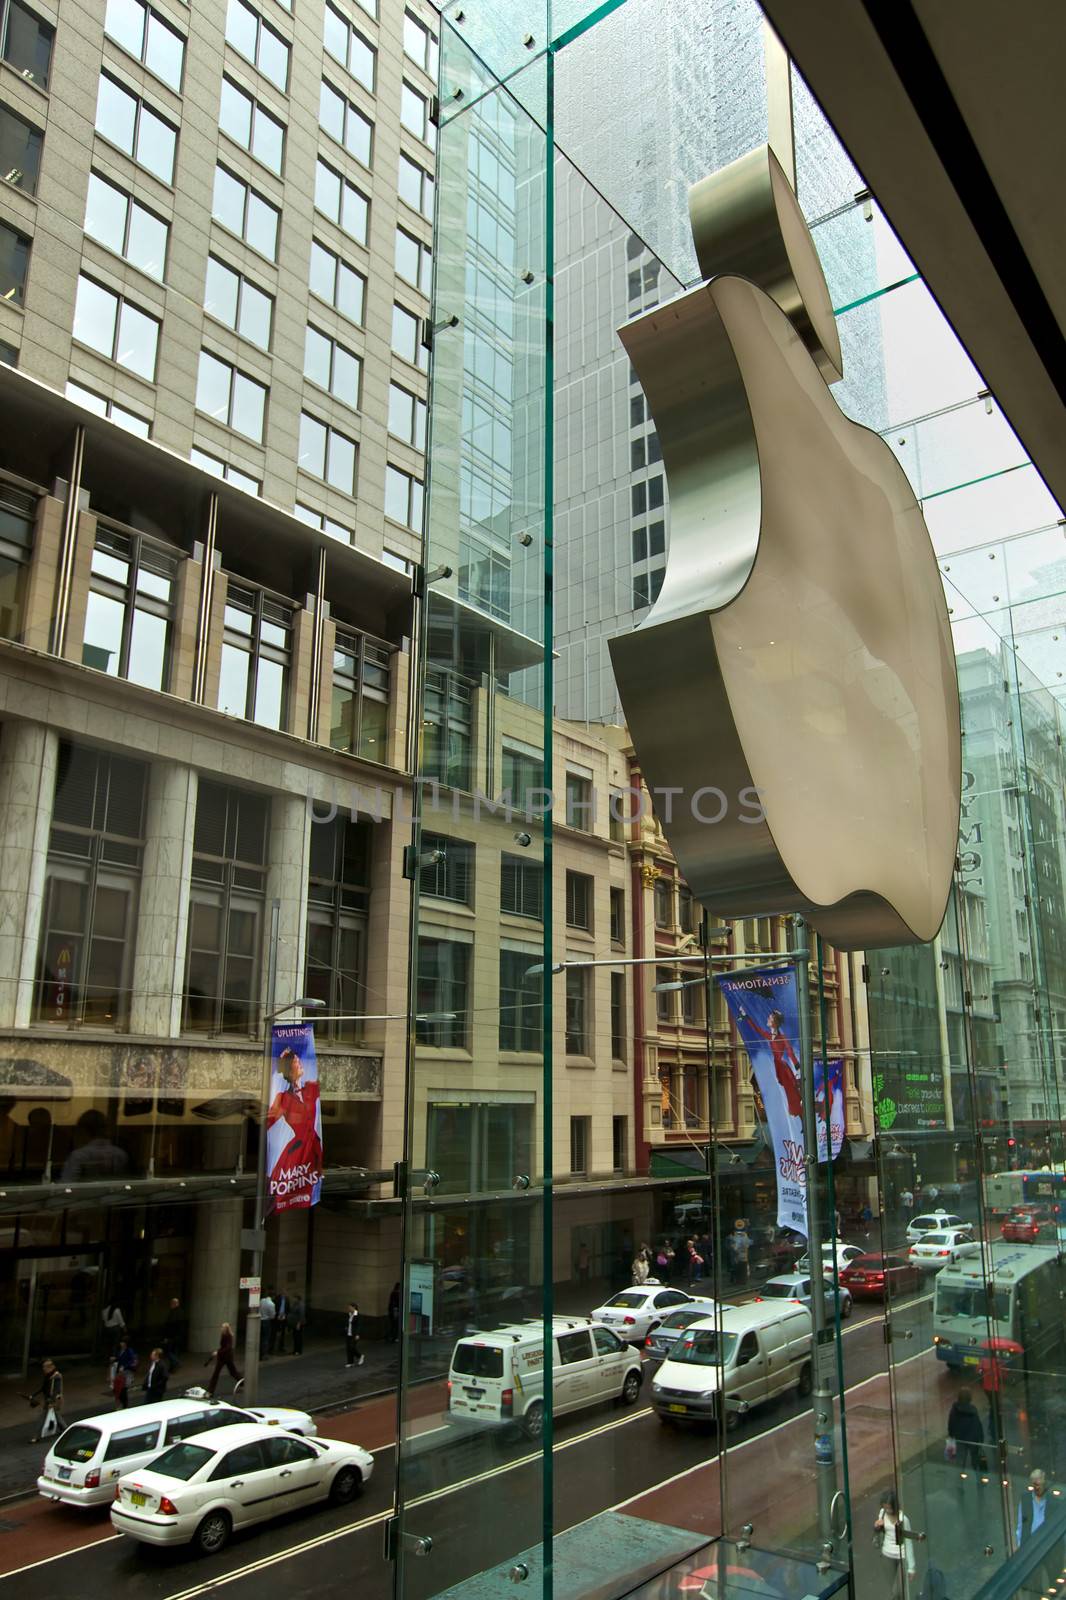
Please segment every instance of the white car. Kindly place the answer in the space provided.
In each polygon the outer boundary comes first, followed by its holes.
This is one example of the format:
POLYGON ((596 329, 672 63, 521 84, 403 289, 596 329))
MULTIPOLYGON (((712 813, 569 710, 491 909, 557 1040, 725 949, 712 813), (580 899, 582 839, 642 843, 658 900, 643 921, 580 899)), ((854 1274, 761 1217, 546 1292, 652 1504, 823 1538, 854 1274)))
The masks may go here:
MULTIPOLYGON (((854 1260, 866 1252, 862 1247, 855 1245, 825 1241, 821 1247, 823 1270, 823 1277, 832 1278, 835 1249, 837 1273, 841 1272, 854 1260)), ((808 1252, 798 1259, 793 1272, 802 1274, 810 1272, 810 1258, 808 1252)))
POLYGON ((54 1503, 83 1506, 104 1505, 113 1499, 115 1484, 124 1475, 148 1463, 161 1449, 209 1430, 241 1423, 260 1425, 308 1436, 317 1434, 317 1426, 309 1413, 285 1407, 236 1407, 226 1401, 188 1396, 101 1414, 70 1425, 54 1439, 46 1455, 37 1484, 40 1495, 54 1503))
POLYGON ((213 1430, 172 1445, 142 1470, 122 1476, 117 1485, 110 1518, 116 1531, 142 1543, 164 1546, 190 1543, 204 1555, 221 1552, 233 1531, 321 1500, 343 1505, 356 1497, 373 1473, 373 1457, 359 1446, 329 1439, 308 1439, 260 1425, 243 1424, 213 1430))
POLYGON ((937 1210, 924 1213, 912 1219, 906 1230, 906 1238, 909 1243, 917 1242, 930 1232, 968 1226, 960 1216, 941 1210, 937 1210))
POLYGON ((980 1254, 980 1245, 973 1239, 972 1232, 968 1227, 956 1227, 928 1232, 909 1247, 909 1258, 922 1269, 939 1269, 966 1257, 980 1254))
POLYGON ((621 1290, 590 1314, 592 1319, 604 1323, 629 1344, 643 1344, 649 1333, 660 1325, 671 1310, 695 1298, 682 1290, 666 1287, 652 1279, 645 1284, 621 1290))

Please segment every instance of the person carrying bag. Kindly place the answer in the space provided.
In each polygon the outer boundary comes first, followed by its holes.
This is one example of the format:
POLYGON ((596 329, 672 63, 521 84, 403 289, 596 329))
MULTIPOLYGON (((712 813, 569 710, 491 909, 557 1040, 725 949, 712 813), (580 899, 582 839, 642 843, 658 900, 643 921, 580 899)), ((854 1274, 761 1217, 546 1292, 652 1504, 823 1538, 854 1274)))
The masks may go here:
POLYGON ((916 1568, 909 1520, 900 1510, 894 1489, 885 1492, 874 1526, 875 1532, 874 1540, 883 1560, 893 1564, 886 1593, 893 1600, 906 1600, 909 1585, 914 1583, 916 1568))

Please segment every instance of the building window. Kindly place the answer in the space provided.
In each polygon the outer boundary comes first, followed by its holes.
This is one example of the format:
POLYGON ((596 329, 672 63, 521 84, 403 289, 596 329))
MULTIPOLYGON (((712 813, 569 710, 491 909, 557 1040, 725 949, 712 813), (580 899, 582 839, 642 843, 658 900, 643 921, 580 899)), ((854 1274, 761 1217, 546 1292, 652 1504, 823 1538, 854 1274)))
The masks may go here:
POLYGON ((128 1026, 135 917, 142 858, 147 767, 143 763, 65 742, 60 744, 45 880, 34 1020, 122 1028, 128 1026))
POLYGON ((660 877, 654 883, 654 921, 657 928, 669 929, 674 927, 673 884, 671 879, 660 877))
POLYGON ((660 568, 649 573, 634 575, 632 587, 632 604, 635 611, 655 603, 660 594, 665 574, 665 568, 660 568))
POLYGON ((323 79, 320 91, 319 123, 323 130, 365 167, 370 168, 372 155, 373 123, 365 114, 327 81, 323 79))
POLYGON ((423 486, 422 481, 388 463, 386 469, 385 502, 385 516, 416 531, 421 531, 423 510, 423 486))
POLYGON ((589 1045, 588 991, 589 970, 581 968, 567 968, 565 975, 565 1047, 568 1054, 586 1056, 590 1054, 589 1045))
POLYGON ((541 814, 545 798, 543 788, 543 762, 540 756, 505 745, 502 750, 502 788, 509 796, 512 807, 530 818, 535 814, 541 814))
POLYGON ((610 974, 611 982, 611 1050, 613 1059, 621 1061, 626 1060, 626 994, 624 973, 614 972, 610 974))
POLYGON ((32 245, 32 240, 5 223, 0 222, 0 298, 18 304, 23 303, 32 245))
POLYGON ((335 308, 354 323, 362 325, 364 314, 366 279, 335 254, 314 239, 311 246, 310 292, 335 308))
POLYGON ((245 473, 231 464, 223 461, 197 447, 190 449, 190 459, 193 464, 212 475, 230 483, 246 492, 256 496, 260 496, 262 486, 259 480, 245 473))
POLYGON ((196 399, 196 407, 199 411, 257 443, 262 443, 264 428, 267 387, 206 350, 200 351, 196 399))
POLYGON ((501 948, 499 968, 499 1050, 509 1052, 541 1052, 543 1036, 543 977, 541 973, 530 973, 530 968, 536 965, 536 958, 528 952, 501 948))
POLYGON ((623 888, 610 887, 610 939, 612 944, 625 945, 625 897, 623 888))
POLYGON ((703 981, 692 977, 682 979, 686 986, 680 991, 682 1021, 689 1026, 696 1026, 703 1021, 703 981))
POLYGON ((423 766, 426 774, 451 787, 466 790, 470 789, 473 709, 473 683, 447 668, 427 668, 424 697, 423 766))
POLYGON ((33 195, 36 191, 44 135, 41 131, 5 106, 0 106, 0 173, 6 183, 19 187, 33 195))
POLYGON ((388 646, 355 632, 337 628, 334 644, 330 746, 372 761, 384 762, 386 758, 391 653, 388 646))
POLYGON ((359 408, 362 363, 360 357, 338 342, 309 324, 306 331, 304 365, 304 376, 333 395, 354 410, 359 408))
POLYGON ((160 281, 164 279, 169 231, 168 223, 127 194, 119 187, 95 173, 90 173, 84 228, 85 233, 148 275, 160 281))
POLYGON ((593 789, 591 780, 567 771, 565 781, 566 787, 565 792, 566 822, 569 827, 582 831, 591 832, 593 823, 593 789))
POLYGON ((172 183, 177 139, 177 129, 140 99, 105 73, 100 75, 95 127, 99 134, 128 155, 138 164, 168 185, 172 183))
POLYGON ((259 1025, 258 972, 270 805, 267 797, 200 779, 198 791, 191 882, 183 1025, 185 1031, 210 1034, 225 1033, 256 1035, 259 1025))
POLYGON ((354 534, 352 530, 313 508, 296 501, 293 510, 294 516, 306 524, 326 533, 330 537, 341 543, 351 545, 354 541, 354 534))
POLYGON ((429 353, 421 340, 419 318, 397 303, 393 303, 392 350, 398 356, 423 370, 428 370, 429 353))
POLYGON ((82 653, 83 665, 155 690, 165 691, 168 685, 174 587, 180 557, 167 552, 140 535, 128 535, 102 527, 98 529, 91 562, 91 576, 82 653))
POLYGON ((303 470, 351 496, 355 494, 357 446, 354 440, 305 412, 301 412, 300 423, 298 465, 303 470))
POLYGON ((531 862, 505 853, 501 857, 500 910, 504 912, 538 921, 543 921, 543 863, 538 861, 531 862))
POLYGON ((278 208, 219 164, 215 169, 212 209, 214 219, 270 261, 276 262, 280 216, 278 208))
POLYGON ((403 201, 428 220, 432 221, 434 212, 435 188, 433 177, 405 154, 401 153, 399 160, 398 193, 403 201))
POLYGON ((398 227, 396 231, 395 266, 398 275, 426 295, 430 294, 432 271, 432 253, 429 247, 408 233, 405 229, 398 227))
POLYGON ((390 383, 389 394, 388 432, 421 451, 425 451, 427 406, 425 401, 395 383, 390 383))
POLYGON ((628 1119, 624 1116, 613 1116, 612 1121, 612 1140, 613 1170, 617 1173, 623 1172, 627 1166, 628 1143, 628 1119))
POLYGON ((435 81, 437 76, 438 48, 437 39, 428 27, 409 10, 405 10, 404 17, 403 50, 405 55, 435 81))
POLYGON ((115 293, 83 275, 79 275, 73 327, 74 339, 147 380, 154 380, 160 324, 158 320, 115 293))
POLYGON ((421 937, 418 941, 416 993, 416 1040, 420 1045, 456 1049, 466 1048, 468 1031, 470 945, 452 940, 421 937))
POLYGON ((280 175, 282 171, 286 126, 247 92, 227 77, 223 77, 219 121, 221 131, 272 171, 280 175))
POLYGON ((157 13, 139 0, 107 0, 104 27, 105 34, 120 47, 146 66, 150 72, 178 93, 181 88, 185 46, 185 39, 157 13))
POLYGON ((97 393, 68 378, 64 392, 67 397, 96 415, 114 421, 116 425, 143 438, 149 438, 151 433, 151 420, 130 411, 118 402, 97 393))
POLYGON ((363 1035, 365 1012, 373 1008, 367 1005, 365 980, 370 871, 371 825, 342 817, 326 823, 311 815, 305 995, 325 1002, 326 1020, 316 1024, 316 1036, 352 1043, 363 1035))
POLYGON ((436 130, 430 118, 430 104, 428 98, 404 80, 402 84, 400 116, 402 125, 433 150, 436 146, 436 130))
POLYGON ((658 1020, 664 1022, 674 1021, 676 1014, 676 991, 670 990, 663 992, 662 986, 676 981, 677 975, 673 969, 666 967, 655 967, 656 1001, 656 1012, 658 1020))
POLYGON ((473 903, 474 846, 468 842, 435 834, 422 832, 420 855, 440 854, 441 860, 426 862, 419 870, 419 890, 421 895, 469 906, 473 903))
POLYGON ((39 18, 19 0, 6 0, 3 9, 2 27, 3 31, 3 59, 20 73, 41 87, 46 87, 48 83, 55 30, 51 25, 39 18))
POLYGON ((576 1175, 587 1175, 589 1171, 591 1132, 591 1118, 584 1116, 571 1116, 570 1121, 570 1172, 576 1175))
POLYGON ((208 256, 204 303, 205 312, 263 350, 270 350, 274 304, 273 297, 261 289, 250 280, 214 256, 208 256))
POLYGON ((366 246, 368 233, 369 202, 364 194, 327 163, 320 158, 316 162, 314 200, 316 209, 331 220, 358 243, 366 246))
POLYGON ((294 607, 257 589, 229 580, 226 595, 218 706, 220 711, 280 730, 286 722, 294 607))
POLYGON ((696 923, 695 903, 690 889, 684 884, 678 884, 678 926, 682 932, 689 933, 694 931, 696 923))
POLYGON ((354 78, 370 91, 374 92, 376 52, 373 47, 341 14, 335 7, 327 3, 325 8, 324 35, 325 49, 349 71, 354 78))
POLYGON ((507 556, 461 532, 459 544, 459 592, 461 598, 474 601, 480 609, 505 621, 510 618, 510 563, 507 556))
POLYGON ((33 550, 37 502, 34 495, 0 480, 0 637, 17 640, 21 634, 27 566, 33 550))
POLYGON ((265 77, 283 91, 287 91, 289 68, 289 45, 243 0, 229 0, 225 29, 226 41, 240 54, 255 65, 265 77))
POLYGON ((591 931, 592 927, 592 899, 593 881, 592 876, 568 870, 566 874, 565 886, 566 906, 566 923, 568 927, 591 931))

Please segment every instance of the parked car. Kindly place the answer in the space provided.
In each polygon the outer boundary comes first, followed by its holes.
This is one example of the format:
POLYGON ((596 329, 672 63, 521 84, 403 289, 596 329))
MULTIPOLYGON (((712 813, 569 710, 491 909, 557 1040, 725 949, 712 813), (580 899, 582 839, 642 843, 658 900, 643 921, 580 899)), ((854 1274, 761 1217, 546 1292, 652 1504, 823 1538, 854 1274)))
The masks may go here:
MULTIPOLYGON (((762 1285, 754 1298, 755 1302, 777 1300, 785 1300, 802 1305, 810 1310, 812 1298, 812 1282, 809 1273, 797 1273, 773 1277, 762 1285)), ((850 1317, 852 1309, 852 1298, 850 1292, 843 1286, 838 1289, 827 1280, 824 1284, 824 1292, 827 1315, 835 1315, 839 1299, 839 1314, 842 1320, 850 1317)))
POLYGON ((140 1542, 156 1545, 192 1544, 203 1554, 216 1554, 225 1546, 233 1530, 324 1500, 343 1505, 354 1498, 373 1474, 373 1456, 357 1445, 329 1439, 307 1439, 258 1424, 223 1427, 176 1443, 155 1458, 147 1468, 119 1478, 110 1517, 115 1531, 140 1542))
POLYGON ((103 1505, 113 1498, 115 1483, 121 1476, 147 1464, 160 1450, 195 1435, 236 1424, 261 1425, 311 1437, 318 1431, 309 1413, 285 1407, 236 1407, 225 1401, 185 1397, 106 1413, 73 1424, 56 1437, 46 1455, 37 1484, 40 1495, 52 1502, 84 1506, 103 1505))
POLYGON ((906 1236, 908 1243, 913 1243, 928 1233, 948 1228, 968 1226, 960 1216, 943 1210, 926 1211, 914 1217, 907 1227, 906 1236))
POLYGON ((642 1344, 652 1330, 658 1327, 670 1310, 695 1298, 684 1291, 664 1286, 656 1280, 649 1280, 646 1284, 621 1290, 591 1313, 592 1318, 612 1328, 629 1344, 642 1344))
POLYGON ((909 1256, 923 1270, 938 1270, 963 1258, 980 1254, 980 1245, 974 1240, 970 1227, 946 1229, 927 1233, 910 1247, 909 1256))
POLYGON ((659 1326, 647 1336, 644 1342, 645 1361, 656 1364, 664 1359, 680 1334, 695 1321, 715 1316, 718 1308, 713 1300, 692 1300, 670 1312, 659 1326))
POLYGON ((856 1298, 893 1298, 917 1291, 922 1283, 921 1269, 905 1255, 869 1253, 853 1259, 840 1274, 839 1281, 856 1298))

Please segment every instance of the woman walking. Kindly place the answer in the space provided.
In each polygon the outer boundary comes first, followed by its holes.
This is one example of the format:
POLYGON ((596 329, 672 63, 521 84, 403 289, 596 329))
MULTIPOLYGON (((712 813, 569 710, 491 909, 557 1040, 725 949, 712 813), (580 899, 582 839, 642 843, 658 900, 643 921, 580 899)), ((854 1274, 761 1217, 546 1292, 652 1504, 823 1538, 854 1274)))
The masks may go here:
POLYGON ((895 1490, 889 1490, 884 1493, 874 1528, 880 1539, 880 1550, 882 1561, 886 1566, 888 1582, 885 1592, 887 1600, 907 1600, 909 1584, 913 1584, 916 1574, 916 1567, 909 1520, 900 1510, 895 1490))
POLYGON ((208 1394, 213 1397, 222 1371, 227 1369, 234 1381, 234 1393, 243 1382, 243 1377, 237 1370, 234 1359, 234 1337, 231 1325, 227 1322, 221 1323, 219 1345, 214 1354, 214 1368, 208 1386, 208 1394))

